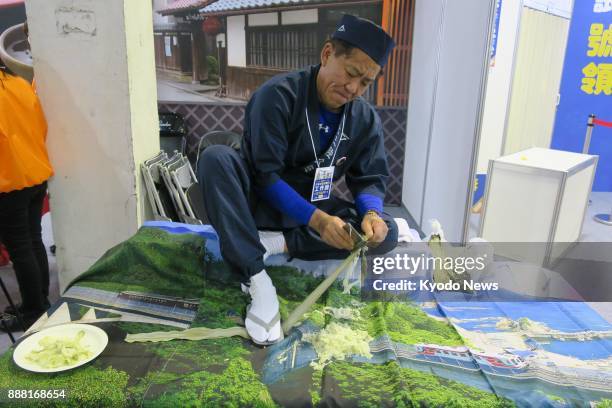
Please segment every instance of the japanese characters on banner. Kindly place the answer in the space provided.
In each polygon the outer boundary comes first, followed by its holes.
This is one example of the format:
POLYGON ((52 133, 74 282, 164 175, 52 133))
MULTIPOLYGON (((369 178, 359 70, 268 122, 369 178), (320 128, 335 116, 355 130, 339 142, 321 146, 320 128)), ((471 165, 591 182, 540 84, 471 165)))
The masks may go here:
MULTIPOLYGON (((572 14, 560 90, 560 102, 556 116, 551 148, 570 151, 581 152, 584 144, 588 116, 592 113, 598 118, 605 121, 612 121, 612 0, 575 0, 572 14)), ((600 156, 593 186, 593 191, 612 191, 612 129, 595 125, 588 153, 600 156)))

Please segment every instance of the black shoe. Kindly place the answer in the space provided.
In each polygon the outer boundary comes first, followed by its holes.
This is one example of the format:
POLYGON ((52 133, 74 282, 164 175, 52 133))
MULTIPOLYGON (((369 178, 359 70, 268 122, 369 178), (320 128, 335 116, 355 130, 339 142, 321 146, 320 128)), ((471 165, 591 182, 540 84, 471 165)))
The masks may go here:
POLYGON ((8 314, 1 314, 0 319, 4 321, 0 325, 0 330, 5 332, 8 331, 12 332, 25 331, 37 321, 44 312, 26 312, 22 314, 23 327, 17 318, 18 317, 8 314))
MULTIPOLYGON (((15 315, 16 313, 14 308, 9 305, 4 309, 4 313, 15 315)), ((24 313, 25 311, 23 308, 23 303, 19 303, 15 305, 19 311, 19 312, 24 313)), ((45 310, 47 310, 50 308, 50 304, 48 300, 45 300, 44 305, 45 310)))
MULTIPOLYGON (((4 309, 4 313, 12 315, 15 315, 15 308, 9 305, 4 309)), ((14 306, 21 312, 23 307, 22 303, 18 303, 14 306)))

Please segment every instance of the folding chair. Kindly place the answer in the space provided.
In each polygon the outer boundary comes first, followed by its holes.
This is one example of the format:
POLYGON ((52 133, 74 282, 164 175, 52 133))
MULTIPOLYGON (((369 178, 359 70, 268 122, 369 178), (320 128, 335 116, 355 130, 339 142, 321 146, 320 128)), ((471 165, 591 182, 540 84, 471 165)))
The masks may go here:
POLYGON ((175 185, 169 172, 169 167, 183 159, 182 153, 175 151, 174 155, 167 160, 160 163, 159 168, 162 181, 163 179, 163 184, 170 200, 175 213, 174 221, 187 222, 183 216, 186 212, 182 199, 175 185))
POLYGON ((158 190, 156 186, 156 181, 159 185, 160 180, 159 163, 168 159, 167 154, 161 150, 158 154, 142 163, 141 168, 142 173, 148 198, 153 211, 155 220, 171 221, 171 219, 166 215, 158 190))
MULTIPOLYGON (((207 133, 199 139, 198 145, 196 150, 195 167, 197 170, 201 152, 207 148, 214 145, 226 145, 236 150, 240 150, 241 140, 240 135, 230 131, 220 131, 216 130, 207 133)), ((193 170, 191 170, 192 178, 196 181, 185 187, 186 184, 182 187, 188 202, 196 218, 205 224, 209 222, 205 209, 204 200, 201 189, 193 170)))
POLYGON ((211 146, 216 145, 225 145, 230 147, 236 150, 240 150, 241 143, 242 139, 240 135, 230 131, 211 131, 206 134, 200 138, 197 149, 195 165, 196 170, 198 169, 199 157, 203 150, 211 146))
MULTIPOLYGON (((187 158, 181 155, 180 159, 167 165, 166 168, 171 181, 179 198, 181 204, 179 214, 184 222, 191 224, 202 224, 202 220, 197 215, 193 208, 193 202, 188 198, 187 191, 197 191, 199 190, 195 174, 187 158)), ((192 194, 192 196, 196 196, 199 194, 192 194)))
MULTIPOLYGON (((178 221, 191 224, 201 224, 208 221, 205 210, 203 198, 197 178, 189 161, 182 153, 175 151, 170 159, 164 151, 143 163, 143 173, 148 194, 156 215, 156 219, 178 221)), ((210 146, 221 144, 230 146, 235 149, 239 149, 241 139, 240 135, 225 131, 214 131, 206 134, 200 141, 198 145, 198 153, 210 146)))
POLYGON ((164 166, 168 163, 180 159, 180 154, 176 153, 172 158, 168 158, 167 153, 161 151, 154 157, 145 161, 141 166, 147 192, 154 214, 155 220, 172 221, 182 221, 178 215, 177 206, 177 194, 168 188, 168 182, 165 178, 164 166))

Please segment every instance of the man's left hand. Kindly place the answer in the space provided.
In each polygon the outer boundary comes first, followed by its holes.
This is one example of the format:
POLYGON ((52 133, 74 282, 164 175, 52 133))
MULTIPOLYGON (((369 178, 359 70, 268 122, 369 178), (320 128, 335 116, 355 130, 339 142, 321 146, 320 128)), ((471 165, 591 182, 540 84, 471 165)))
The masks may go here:
POLYGON ((387 225, 383 219, 376 213, 372 211, 368 211, 364 216, 362 220, 361 227, 369 246, 376 246, 383 242, 387 235, 388 231, 387 225))

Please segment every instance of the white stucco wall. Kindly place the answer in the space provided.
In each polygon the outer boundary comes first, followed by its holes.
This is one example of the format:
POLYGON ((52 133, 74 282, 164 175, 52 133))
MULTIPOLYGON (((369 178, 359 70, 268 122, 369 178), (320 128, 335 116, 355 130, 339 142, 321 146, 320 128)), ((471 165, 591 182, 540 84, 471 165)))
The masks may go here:
POLYGON ((286 11, 281 13, 282 25, 305 24, 318 23, 318 14, 317 9, 308 9, 306 10, 286 11))
POLYGON ((246 37, 244 28, 245 26, 245 15, 239 15, 237 16, 229 16, 227 19, 227 52, 228 64, 229 66, 246 67, 246 37))
POLYGON ((248 26, 256 27, 257 26, 263 26, 278 25, 278 13, 261 13, 259 14, 250 14, 248 17, 248 26))
POLYGON ((47 144, 55 175, 49 183, 54 237, 57 248, 60 289, 64 290, 68 283, 82 273, 108 249, 133 235, 143 220, 145 200, 138 168, 141 160, 159 151, 159 140, 153 48, 151 0, 28 0, 26 4, 38 91, 48 122, 47 144))

